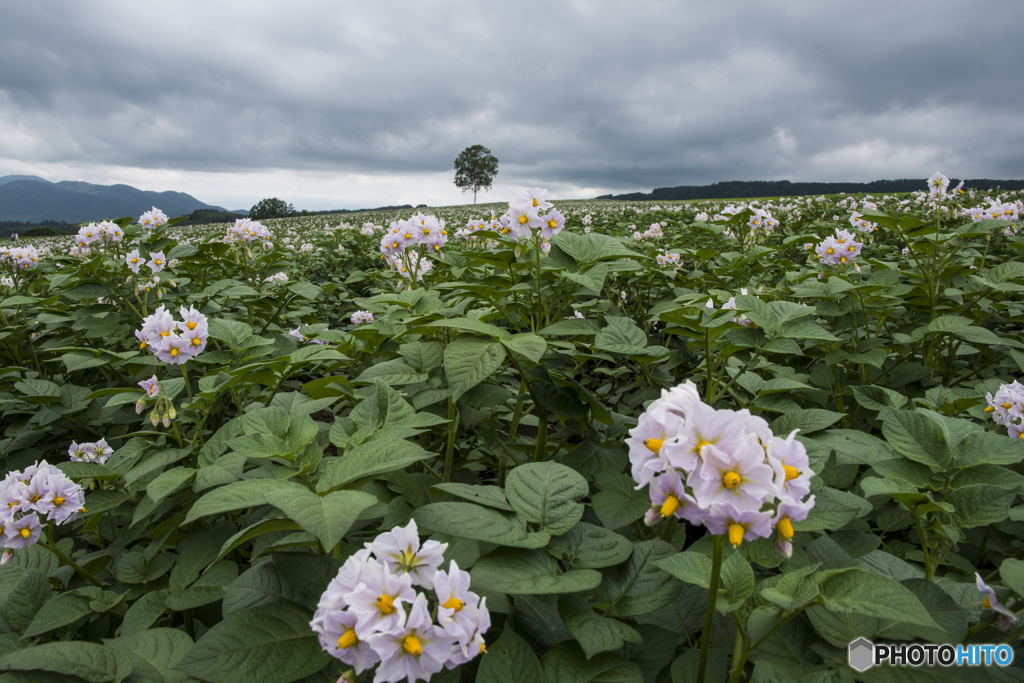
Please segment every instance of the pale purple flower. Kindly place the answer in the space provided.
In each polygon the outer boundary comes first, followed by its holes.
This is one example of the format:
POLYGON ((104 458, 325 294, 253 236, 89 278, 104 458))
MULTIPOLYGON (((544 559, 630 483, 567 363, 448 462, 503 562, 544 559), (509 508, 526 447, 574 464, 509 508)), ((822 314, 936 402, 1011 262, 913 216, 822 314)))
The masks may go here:
POLYGON ((166 256, 161 252, 153 252, 149 254, 149 259, 146 264, 154 274, 160 272, 166 267, 166 256))
POLYGON ((344 597, 349 602, 349 609, 358 615, 359 631, 389 631, 400 627, 405 618, 404 605, 411 603, 416 594, 412 587, 412 579, 408 573, 394 574, 381 560, 369 560, 365 565, 359 586, 344 597))
POLYGON ((978 573, 975 573, 976 585, 982 596, 982 604, 984 608, 994 610, 999 616, 997 622, 998 627, 1004 631, 1009 631, 1017 621, 1017 617, 1014 613, 999 602, 995 590, 986 583, 978 573))
POLYGON ((374 322, 374 316, 370 311, 360 310, 352 314, 350 318, 350 323, 354 325, 368 324, 374 322))
POLYGON ((390 631, 376 633, 368 637, 369 644, 382 657, 374 681, 392 683, 404 680, 415 681, 421 678, 427 681, 433 675, 441 671, 452 653, 456 639, 432 624, 426 599, 421 593, 414 601, 404 624, 390 631))
POLYGON ((739 546, 742 541, 752 541, 758 538, 769 538, 772 531, 772 512, 762 512, 748 509, 744 510, 738 510, 729 502, 721 502, 713 505, 709 509, 704 524, 712 534, 728 534, 728 541, 735 547, 739 546))
POLYGON ((152 207, 151 210, 144 213, 140 216, 137 222, 145 228, 150 229, 162 226, 167 223, 168 219, 167 215, 155 207, 152 207))
POLYGON ((565 218, 557 209, 553 209, 548 213, 539 217, 542 223, 540 233, 544 239, 549 239, 563 230, 565 222, 565 218))
POLYGON ((4 525, 4 536, 3 543, 6 548, 17 549, 27 547, 36 543, 41 533, 41 524, 36 512, 30 512, 4 525))
POLYGON ((125 256, 125 259, 129 269, 134 273, 138 273, 140 268, 144 261, 144 257, 141 257, 138 249, 134 249, 125 256))
POLYGON ((415 520, 410 520, 406 527, 396 527, 390 531, 378 535, 375 540, 365 546, 377 557, 386 562, 390 570, 397 573, 408 573, 416 586, 431 587, 431 578, 443 560, 443 555, 449 544, 429 540, 421 545, 415 520))
POLYGON ((704 507, 710 507, 714 504, 728 502, 738 510, 760 510, 765 501, 775 497, 775 472, 765 460, 765 451, 752 435, 745 434, 746 438, 738 445, 726 451, 713 444, 705 445, 701 452, 702 466, 690 475, 687 481, 694 491, 695 498, 704 507))
POLYGON ((148 397, 153 398, 158 397, 160 388, 158 379, 156 375, 152 375, 149 379, 138 382, 138 386, 143 389, 148 397))

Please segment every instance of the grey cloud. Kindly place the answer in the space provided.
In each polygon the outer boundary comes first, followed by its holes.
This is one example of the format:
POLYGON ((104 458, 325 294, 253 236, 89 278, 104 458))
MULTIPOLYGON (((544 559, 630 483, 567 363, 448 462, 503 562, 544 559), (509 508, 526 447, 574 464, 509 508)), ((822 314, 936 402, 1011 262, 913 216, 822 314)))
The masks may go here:
POLYGON ((933 2, 777 3, 579 2, 564 3, 390 2, 344 6, 331 2, 218 4, 210 7, 187 3, 65 2, 7 4, 0 22, 0 120, 19 135, 0 136, 0 156, 27 162, 88 163, 195 171, 285 169, 402 174, 447 171, 460 148, 479 142, 491 148, 502 162, 502 177, 618 190, 732 179, 856 180, 931 173, 937 163, 950 175, 1021 177, 1024 129, 1019 119, 1024 93, 1016 86, 1022 53, 1018 36, 1024 5, 990 3, 946 9, 933 2))

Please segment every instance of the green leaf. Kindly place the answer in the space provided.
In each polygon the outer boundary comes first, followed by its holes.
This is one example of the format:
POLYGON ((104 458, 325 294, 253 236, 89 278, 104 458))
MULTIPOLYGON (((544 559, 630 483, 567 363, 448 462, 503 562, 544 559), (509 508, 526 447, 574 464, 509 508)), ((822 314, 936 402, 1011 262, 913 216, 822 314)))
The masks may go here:
POLYGON ((901 410, 890 410, 881 414, 883 421, 883 435, 890 446, 901 455, 937 470, 944 470, 953 458, 950 448, 950 434, 945 423, 935 414, 922 408, 911 411, 901 410))
POLYGON ((539 363, 543 356, 547 348, 547 343, 543 338, 535 334, 527 333, 522 333, 514 335, 503 340, 502 342, 507 349, 522 356, 535 363, 539 363))
POLYGON ((553 559, 542 550, 524 550, 500 549, 480 559, 471 571, 473 585, 481 590, 516 595, 562 594, 587 591, 597 587, 601 582, 601 574, 594 570, 580 569, 561 572, 553 559))
POLYGON ((320 479, 316 485, 319 493, 346 485, 363 478, 405 469, 412 464, 431 457, 430 453, 417 444, 406 440, 385 436, 381 436, 348 449, 342 457, 325 457, 321 463, 320 479))
POLYGON ((132 633, 113 639, 106 640, 105 644, 128 658, 132 663, 132 677, 147 681, 166 682, 181 681, 185 679, 185 674, 173 670, 193 645, 193 641, 184 631, 173 628, 157 628, 132 633))
POLYGON ((504 339, 509 336, 509 332, 502 328, 487 323, 475 318, 463 317, 437 320, 424 326, 427 327, 437 327, 455 329, 478 334, 490 337, 494 339, 504 339))
POLYGON ((638 491, 634 489, 635 483, 629 476, 617 474, 613 476, 599 476, 597 481, 602 490, 592 496, 591 502, 594 511, 604 527, 615 530, 636 521, 641 518, 650 506, 649 497, 645 491, 638 491))
POLYGON ((101 683, 124 680, 131 671, 130 660, 113 649, 89 642, 72 640, 47 643, 18 649, 0 657, 0 671, 40 671, 75 676, 86 681, 101 683))
POLYGON ((576 471, 566 466, 549 461, 519 465, 508 474, 505 490, 508 501, 523 519, 535 523, 554 536, 567 532, 582 518, 584 506, 576 500, 588 494, 589 488, 585 479, 576 471))
POLYGON ((203 635, 195 644, 179 664, 178 668, 197 678, 226 683, 250 683, 254 681, 281 682, 298 680, 317 672, 331 661, 329 656, 321 649, 315 635, 309 628, 310 612, 286 603, 275 603, 228 615, 203 635))
POLYGON ((369 367, 356 378, 354 382, 370 383, 378 379, 392 386, 398 386, 426 381, 428 375, 413 368, 400 359, 392 359, 369 367))
POLYGON ((634 257, 642 258, 642 255, 623 246, 622 242, 614 237, 596 232, 585 234, 577 233, 565 230, 559 233, 552 239, 553 244, 581 264, 592 263, 605 260, 634 257))
POLYGON ((545 679, 550 683, 643 683, 644 677, 638 665, 616 654, 608 653, 598 654, 589 660, 575 643, 568 642, 560 644, 546 652, 541 661, 545 679))
POLYGON ((644 333, 630 317, 606 316, 606 327, 598 331, 594 341, 594 349, 629 355, 637 355, 645 353, 647 339, 644 333))
POLYGON ((981 464, 1014 465, 1024 461, 1024 440, 1019 439, 989 432, 978 432, 968 434, 953 448, 953 456, 960 467, 968 467, 981 464))
POLYGON ((771 423, 771 428, 774 434, 787 435, 796 429, 805 434, 825 429, 840 420, 845 414, 821 409, 796 409, 785 413, 771 423))
POLYGON ((581 521, 566 533, 552 540, 547 550, 557 558, 577 568, 597 569, 617 565, 627 560, 632 552, 632 543, 623 536, 603 527, 581 521))
POLYGON ((517 635, 510 624, 506 623, 501 635, 487 650, 486 656, 481 658, 475 683, 507 683, 511 681, 542 681, 542 676, 539 660, 525 640, 517 635))
POLYGON ((816 492, 815 505, 808 518, 803 521, 794 523, 794 529, 801 531, 816 531, 836 529, 841 528, 853 520, 867 515, 873 508, 870 502, 852 493, 828 487, 824 487, 816 492))
POLYGON ((906 404, 908 399, 902 394, 891 389, 875 385, 851 386, 856 401, 863 407, 877 412, 887 407, 900 409, 906 404))
POLYGON ((45 572, 40 569, 27 569, 13 563, 0 567, 0 631, 7 632, 21 633, 28 627, 45 601, 51 597, 52 591, 45 572))
POLYGON ((712 571, 712 562, 711 558, 697 551, 689 550, 667 556, 658 561, 657 566, 661 569, 682 582, 692 584, 706 589, 710 589, 710 578, 712 571))
POLYGON ((213 490, 200 497, 191 508, 182 523, 187 524, 205 516, 254 507, 268 503, 267 497, 273 492, 306 492, 305 487, 294 482, 266 479, 254 479, 231 483, 213 490))
POLYGON ((195 476, 196 470, 190 467, 178 467, 164 472, 149 483, 146 487, 146 492, 153 500, 157 504, 189 482, 195 476))
POLYGON ((721 597, 726 601, 724 605, 719 602, 718 610, 724 613, 730 613, 742 606, 753 593, 755 583, 753 570, 750 565, 740 552, 732 551, 721 564, 721 597))
POLYGON ((818 563, 812 563, 783 574, 773 585, 762 588, 760 592, 764 599, 786 610, 792 610, 797 609, 809 603, 819 595, 819 577, 815 573, 819 567, 818 563))
POLYGON ((895 580, 883 575, 859 569, 848 569, 824 579, 820 584, 824 607, 832 612, 853 614, 934 628, 939 626, 929 615, 913 592, 895 580))
POLYGON ((55 596, 43 604, 23 633, 24 638, 32 637, 71 624, 92 612, 88 598, 74 593, 63 593, 55 596))
POLYGON ((679 595, 680 587, 673 577, 659 566, 659 562, 675 553, 673 547, 662 540, 649 540, 635 543, 628 562, 605 572, 602 584, 594 599, 598 603, 604 606, 607 615, 625 617, 645 614, 669 604, 679 595))
POLYGON ((523 522, 517 518, 502 512, 470 503, 456 502, 440 502, 426 505, 417 509, 413 515, 419 525, 437 532, 454 536, 519 548, 540 548, 546 545, 551 538, 547 532, 529 532, 523 522))
POLYGON ((361 512, 377 502, 376 496, 360 491, 337 491, 323 496, 307 491, 294 491, 271 492, 267 497, 268 502, 281 510, 297 523, 312 534, 316 536, 325 552, 329 552, 341 539, 357 519, 361 512))
POLYGON ((1010 505, 1017 498, 1017 491, 985 484, 961 486, 950 492, 946 500, 955 507, 955 518, 959 526, 965 528, 971 528, 999 523, 1008 518, 1010 505))
POLYGON ((1019 596, 1024 596, 1024 561, 1013 558, 1005 558, 1000 565, 1000 576, 1005 584, 1015 592, 1019 596))
POLYGON ((588 659, 599 653, 618 649, 626 642, 637 643, 641 641, 640 633, 619 620, 599 615, 592 609, 587 601, 570 595, 561 601, 560 613, 566 626, 579 643, 588 659))
POLYGON ((475 485, 459 483, 434 484, 432 488, 469 501, 488 507, 509 512, 515 512, 514 508, 510 505, 502 488, 491 485, 475 485))
POLYGON ((501 368, 506 356, 505 348, 502 343, 479 337, 467 336, 459 336, 446 346, 444 352, 444 367, 453 399, 457 399, 501 368))

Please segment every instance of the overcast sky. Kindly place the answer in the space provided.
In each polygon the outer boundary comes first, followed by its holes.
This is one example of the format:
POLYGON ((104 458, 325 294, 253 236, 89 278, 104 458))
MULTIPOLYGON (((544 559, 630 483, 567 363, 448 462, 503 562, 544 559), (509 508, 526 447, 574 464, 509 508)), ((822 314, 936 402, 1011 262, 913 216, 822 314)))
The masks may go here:
POLYGON ((0 1, 0 174, 31 173, 53 180, 124 183, 151 190, 179 190, 227 208, 247 208, 264 196, 278 196, 302 208, 351 208, 403 203, 439 205, 470 201, 452 185, 454 156, 471 143, 487 145, 501 162, 494 187, 481 201, 505 201, 520 185, 548 187, 557 199, 738 179, 848 180, 928 176, 937 169, 956 177, 1023 178, 1024 174, 1024 89, 1022 83, 1024 2, 808 1, 661 2, 425 0, 242 2, 0 1))

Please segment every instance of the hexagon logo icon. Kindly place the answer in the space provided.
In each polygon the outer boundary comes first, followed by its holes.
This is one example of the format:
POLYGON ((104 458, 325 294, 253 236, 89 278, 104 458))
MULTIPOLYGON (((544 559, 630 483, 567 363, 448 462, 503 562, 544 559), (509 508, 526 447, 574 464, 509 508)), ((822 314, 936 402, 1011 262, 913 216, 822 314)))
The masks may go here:
POLYGON ((848 644, 848 663, 850 667, 859 672, 863 672, 870 668, 874 665, 874 646, 872 642, 863 637, 861 637, 848 644))

